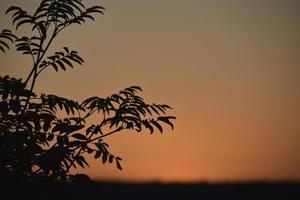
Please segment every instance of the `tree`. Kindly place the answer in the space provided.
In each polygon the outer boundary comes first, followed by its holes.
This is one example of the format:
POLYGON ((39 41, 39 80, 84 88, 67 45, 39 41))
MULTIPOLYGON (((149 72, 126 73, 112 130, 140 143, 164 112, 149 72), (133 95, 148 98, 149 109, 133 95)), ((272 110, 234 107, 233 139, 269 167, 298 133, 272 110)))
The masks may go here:
POLYGON ((149 129, 150 135, 156 131, 163 132, 162 124, 165 123, 173 128, 172 120, 175 116, 168 116, 167 112, 171 107, 164 104, 149 104, 137 94, 143 90, 138 86, 131 86, 117 93, 105 98, 95 96, 88 98, 81 102, 50 94, 36 94, 35 89, 36 81, 40 74, 47 69, 53 69, 57 71, 72 68, 77 64, 81 65, 85 62, 78 52, 65 47, 51 55, 48 50, 58 36, 67 28, 76 24, 82 25, 88 20, 95 20, 94 15, 98 13, 103 14, 104 10, 102 6, 85 7, 83 0, 42 0, 33 15, 19 7, 13 5, 7 9, 6 14, 11 14, 13 23, 16 29, 29 25, 32 29, 32 35, 16 36, 12 31, 5 29, 0 33, 0 50, 5 53, 11 44, 15 44, 16 50, 32 58, 32 68, 25 80, 6 76, 0 76, 0 168, 1 178, 33 181, 42 177, 55 181, 66 181, 73 177, 70 173, 71 168, 89 166, 85 156, 92 154, 95 159, 100 159, 102 163, 114 163, 118 169, 122 170, 120 157, 109 151, 109 145, 103 140, 112 134, 126 130, 131 130, 139 132, 149 129), (96 124, 90 124, 89 119, 94 115, 98 115, 102 119, 96 124), (62 111, 64 115, 57 114, 62 111))

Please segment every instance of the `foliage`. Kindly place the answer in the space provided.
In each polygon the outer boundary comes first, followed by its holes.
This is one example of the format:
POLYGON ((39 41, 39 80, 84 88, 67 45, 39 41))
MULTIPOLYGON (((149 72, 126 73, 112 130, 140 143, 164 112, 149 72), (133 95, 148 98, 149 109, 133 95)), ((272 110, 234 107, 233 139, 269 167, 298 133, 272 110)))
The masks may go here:
POLYGON ((16 36, 9 30, 5 29, 0 34, 0 50, 4 53, 8 50, 10 44, 15 44, 17 51, 32 58, 33 66, 25 81, 7 76, 0 76, 0 170, 1 176, 22 178, 26 180, 34 180, 41 177, 45 177, 57 181, 64 181, 71 177, 70 168, 90 166, 85 157, 90 154, 103 163, 114 163, 117 168, 121 170, 121 158, 109 151, 109 146, 103 139, 109 135, 126 130, 132 130, 140 132, 148 128, 150 135, 156 131, 163 132, 163 124, 173 127, 172 120, 175 116, 168 116, 167 111, 172 107, 162 104, 148 104, 137 94, 143 90, 137 86, 132 86, 106 98, 92 97, 80 102, 50 94, 35 94, 34 87, 37 79, 41 72, 52 67, 55 71, 65 70, 69 67, 73 68, 76 63, 81 65, 85 62, 78 52, 65 47, 51 55, 48 54, 48 49, 61 32, 68 26, 76 24, 84 24, 87 19, 95 20, 94 15, 98 13, 103 14, 104 8, 100 6, 85 7, 83 0, 42 0, 35 12, 31 14, 17 6, 12 6, 5 12, 12 15, 13 23, 17 29, 26 26, 30 26, 33 32, 33 36, 16 36), (89 121, 95 114, 100 120, 94 124, 89 121))

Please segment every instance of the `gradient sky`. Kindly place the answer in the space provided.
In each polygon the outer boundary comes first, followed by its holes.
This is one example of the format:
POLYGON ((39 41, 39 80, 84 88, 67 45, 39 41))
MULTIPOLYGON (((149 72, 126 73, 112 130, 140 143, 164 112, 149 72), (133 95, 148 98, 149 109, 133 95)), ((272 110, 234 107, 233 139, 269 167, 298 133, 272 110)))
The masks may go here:
MULTIPOLYGON (((124 170, 120 172, 113 165, 103 165, 91 159, 91 168, 82 170, 95 179, 106 179, 140 181, 198 181, 265 180, 300 180, 300 174, 300 43, 300 1, 295 0, 158 0, 105 0, 87 2, 91 5, 95 3, 102 5, 107 9, 104 16, 98 16, 95 23, 90 22, 83 26, 74 26, 60 36, 51 50, 60 50, 64 45, 79 51, 86 61, 83 67, 79 66, 72 70, 56 73, 50 69, 43 74, 38 81, 37 91, 51 93, 76 99, 80 101, 89 96, 107 96, 131 85, 140 85, 144 90, 142 94, 149 102, 167 103, 175 109, 170 113, 177 116, 174 132, 167 127, 164 134, 148 135, 147 132, 140 134, 133 132, 115 135, 107 140, 111 147, 112 152, 121 156, 124 170)), ((26 77, 30 69, 30 59, 12 52, 0 56, 0 64, 1 75, 9 74, 18 77, 26 77)), ((32 10, 37 1, 0 0, 1 14, 0 29, 11 28, 9 18, 3 12, 11 5, 19 5, 32 10)))

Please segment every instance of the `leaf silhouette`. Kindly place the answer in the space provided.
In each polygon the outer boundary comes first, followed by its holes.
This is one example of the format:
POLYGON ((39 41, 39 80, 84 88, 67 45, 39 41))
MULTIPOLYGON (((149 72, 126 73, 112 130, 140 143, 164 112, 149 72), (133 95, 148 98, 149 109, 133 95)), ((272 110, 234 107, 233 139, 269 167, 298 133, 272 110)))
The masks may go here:
POLYGON ((6 29, 4 29, 0 34, 0 49, 4 54, 6 49, 9 49, 8 41, 12 43, 18 38, 13 34, 12 33, 10 30, 6 29))
POLYGON ((73 137, 80 140, 87 140, 87 137, 85 135, 78 133, 76 133, 71 136, 73 137))

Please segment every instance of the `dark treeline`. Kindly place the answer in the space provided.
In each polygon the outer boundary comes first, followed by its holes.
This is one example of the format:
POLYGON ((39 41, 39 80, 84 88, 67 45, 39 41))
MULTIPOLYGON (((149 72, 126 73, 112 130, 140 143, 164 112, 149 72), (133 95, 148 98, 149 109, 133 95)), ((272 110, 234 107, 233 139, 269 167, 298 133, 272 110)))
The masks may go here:
POLYGON ((256 199, 262 200, 269 199, 289 199, 300 199, 300 182, 268 182, 222 183, 209 184, 205 183, 191 184, 176 184, 148 183, 127 183, 91 182, 87 180, 83 180, 76 183, 55 184, 51 183, 29 184, 22 185, 20 182, 1 184, 1 194, 0 199, 52 199, 70 199, 74 200, 79 199, 88 199, 92 200, 105 199, 185 199, 228 199, 233 200, 256 199))

